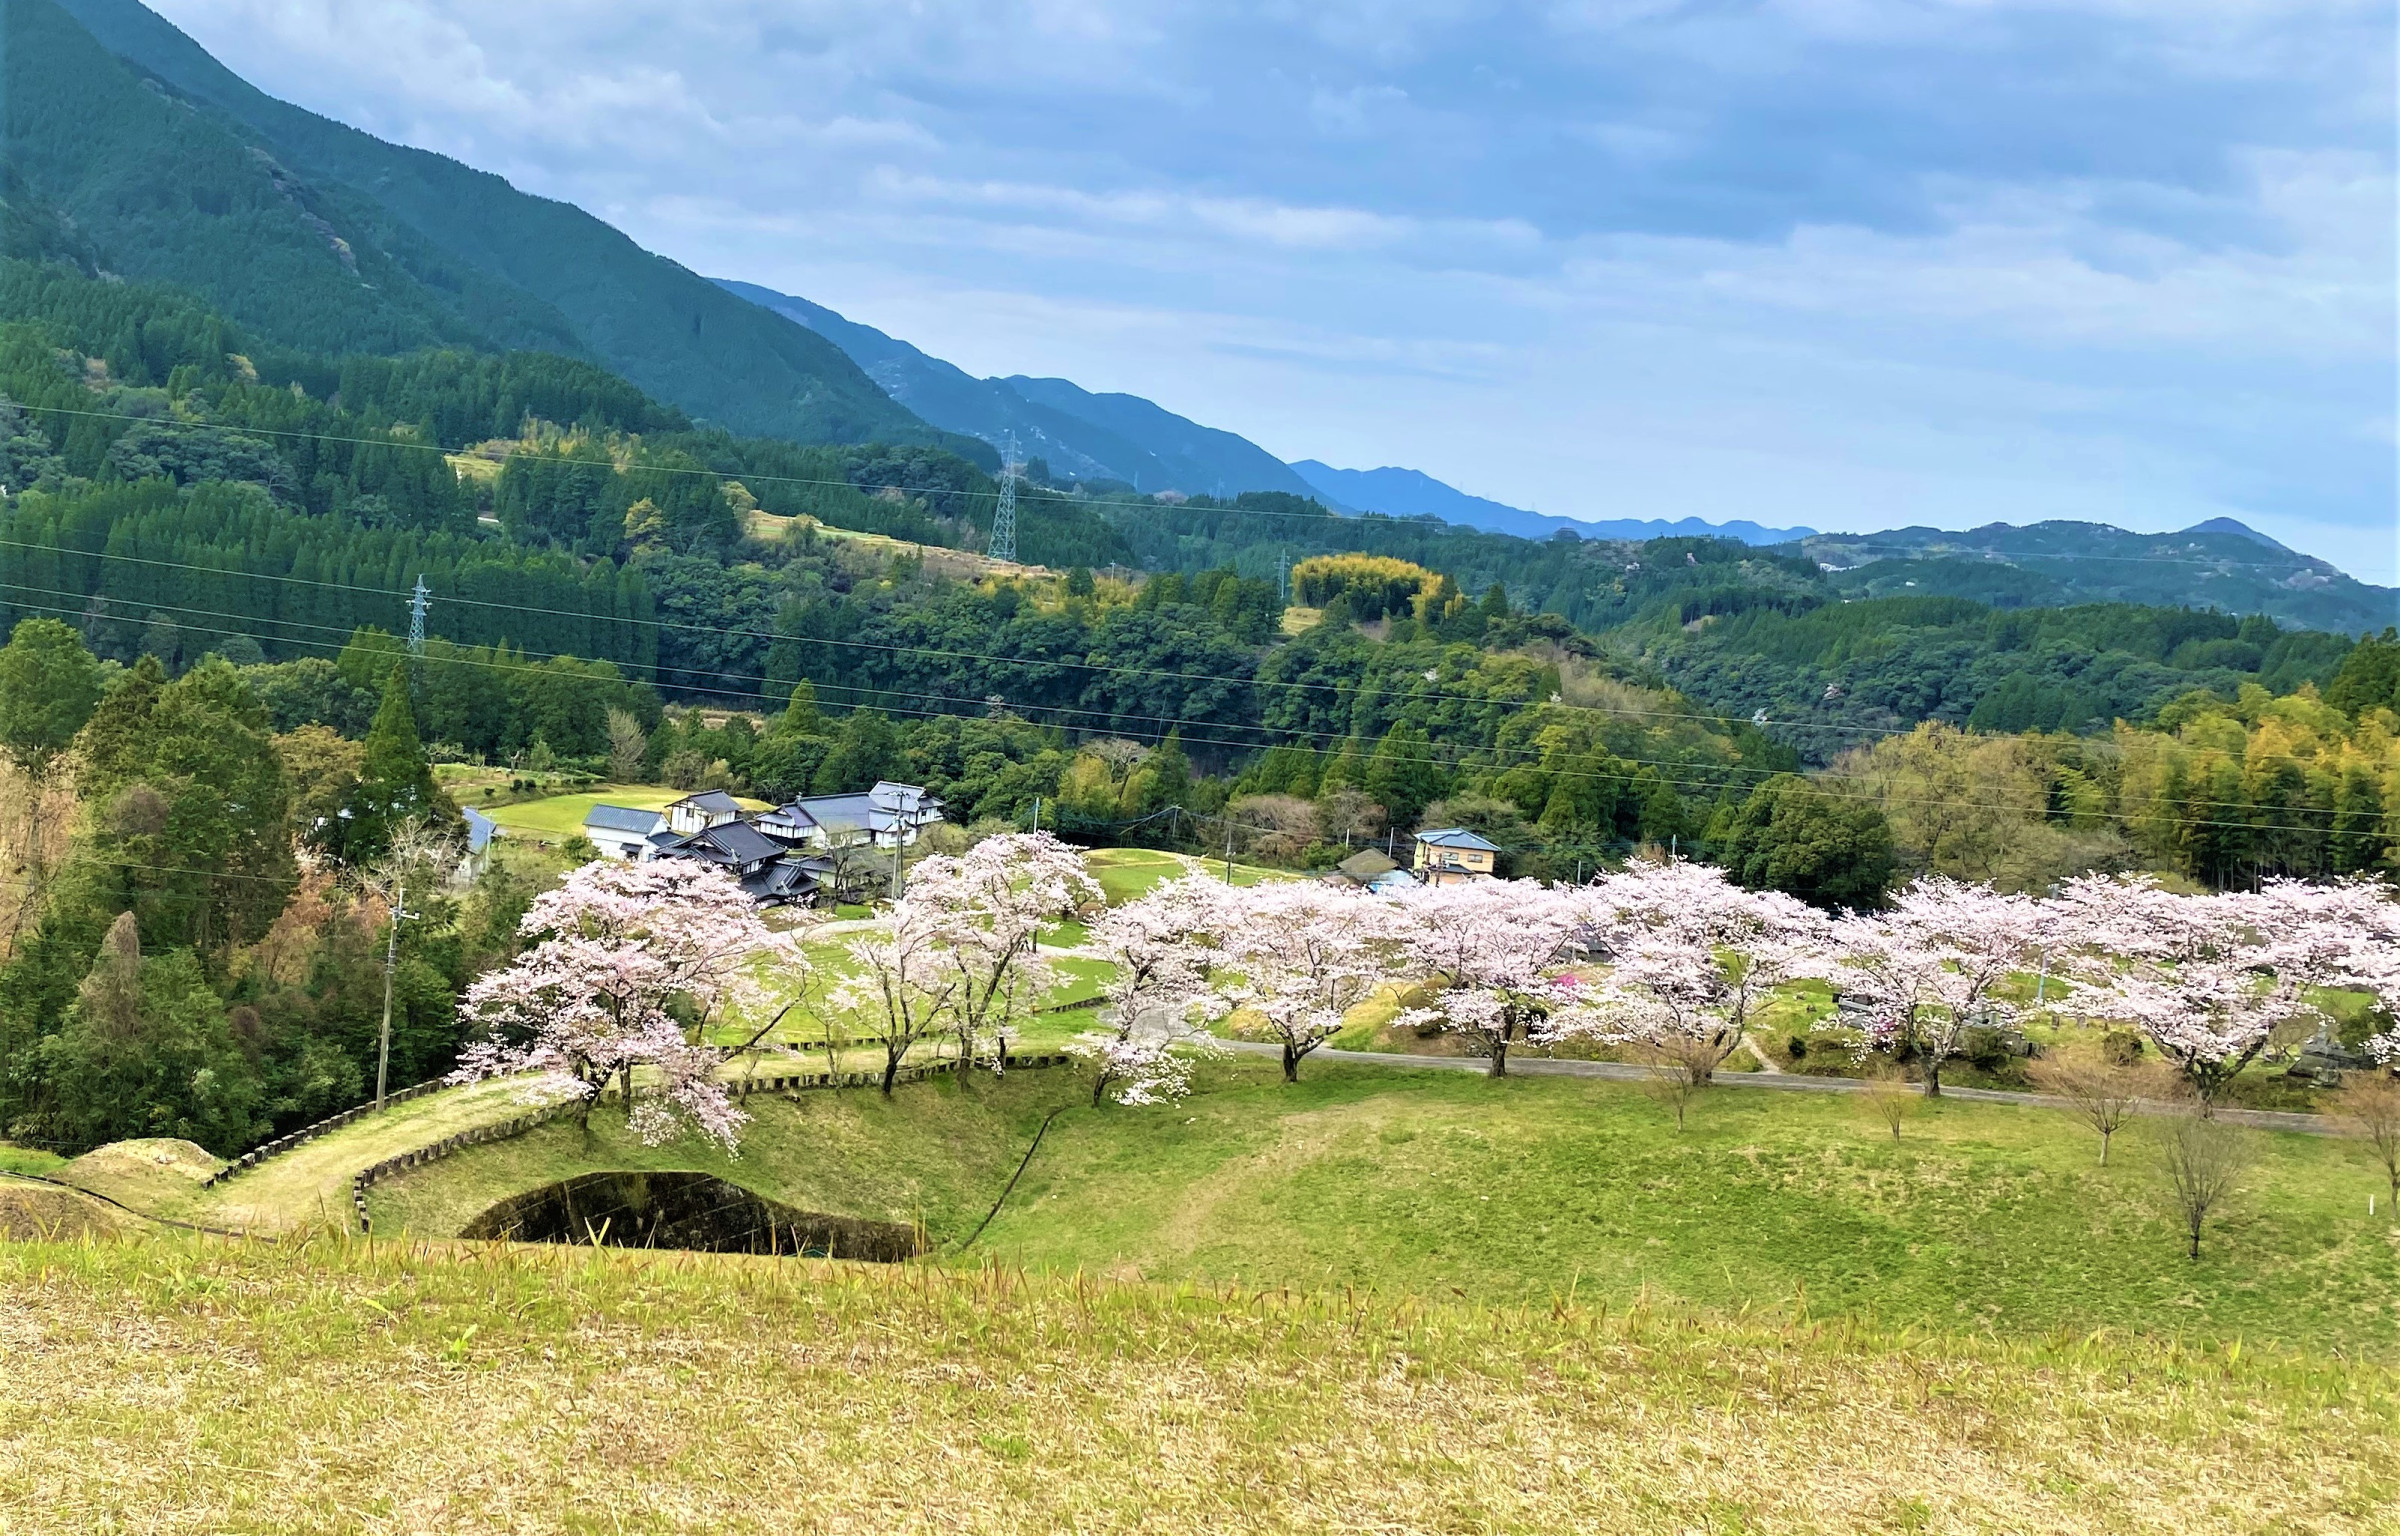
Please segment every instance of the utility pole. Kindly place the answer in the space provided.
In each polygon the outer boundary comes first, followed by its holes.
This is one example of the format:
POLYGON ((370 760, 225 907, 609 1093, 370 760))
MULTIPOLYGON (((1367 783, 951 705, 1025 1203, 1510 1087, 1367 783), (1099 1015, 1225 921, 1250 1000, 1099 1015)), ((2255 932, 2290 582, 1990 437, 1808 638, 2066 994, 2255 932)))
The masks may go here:
POLYGON ((1000 488, 991 533, 989 552, 991 559, 1013 563, 1018 559, 1016 519, 1016 479, 1018 472, 1016 438, 1012 431, 1005 452, 1000 488))
POLYGON ((1234 825, 1229 815, 1225 820, 1225 883, 1230 887, 1233 883, 1233 859, 1234 825))
POLYGON ((379 1043, 375 1108, 379 1111, 385 1107, 395 979, 397 943, 401 922, 416 915, 405 910, 405 875, 396 875, 390 929, 384 973, 384 991, 379 1043))
POLYGON ((420 659, 423 655, 426 638, 426 618, 431 594, 420 572, 411 595, 408 652, 413 657, 420 659))
POLYGON ((1279 560, 1278 586, 1279 606, 1289 606, 1289 580, 1290 562, 1288 548, 1280 553, 1279 560))

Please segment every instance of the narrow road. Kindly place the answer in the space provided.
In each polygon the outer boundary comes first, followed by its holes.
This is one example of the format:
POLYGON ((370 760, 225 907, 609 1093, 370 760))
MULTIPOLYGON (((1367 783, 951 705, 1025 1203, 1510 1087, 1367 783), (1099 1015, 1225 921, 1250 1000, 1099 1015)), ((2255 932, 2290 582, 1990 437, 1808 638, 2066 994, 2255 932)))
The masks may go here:
MULTIPOLYGON (((1487 1072, 1487 1063, 1483 1058, 1426 1056, 1320 1048, 1308 1054, 1306 1061, 1387 1068, 1487 1072)), ((1510 1076, 1562 1076, 1638 1083, 1648 1078, 1647 1068, 1621 1063, 1512 1056, 1507 1069, 1510 1076)), ((1865 1081, 1782 1072, 1720 1072, 1714 1077, 1715 1086, 1803 1092, 1856 1093, 1870 1086, 1865 1081)), ((2322 1135, 2341 1134, 2338 1126, 2326 1116, 2308 1114, 2224 1108, 2215 1113, 2219 1120, 2256 1128, 2322 1135)), ((2072 1107, 2067 1100, 2052 1095, 1944 1086, 1942 1098, 2064 1110, 2072 1107)), ((1281 1046, 1270 1042, 1222 1040, 1218 1042, 1237 1053, 1280 1058, 1281 1046)), ((2161 1111, 2169 1106, 2156 1104, 2145 1107, 2161 1111)))

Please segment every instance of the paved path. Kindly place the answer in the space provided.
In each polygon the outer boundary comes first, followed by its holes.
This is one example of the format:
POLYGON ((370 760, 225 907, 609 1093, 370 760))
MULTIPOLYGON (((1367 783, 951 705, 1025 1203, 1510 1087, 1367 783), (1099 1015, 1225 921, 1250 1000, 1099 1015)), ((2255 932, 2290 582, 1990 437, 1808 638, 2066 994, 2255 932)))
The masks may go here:
MULTIPOLYGON (((1487 1062, 1480 1058, 1428 1056, 1318 1048, 1304 1060, 1388 1068, 1487 1072, 1487 1062)), ((1511 1056, 1507 1071, 1512 1076, 1561 1076, 1637 1082, 1647 1079, 1648 1070, 1635 1064, 1511 1056)), ((1855 1093, 1870 1087, 1865 1081, 1783 1072, 1719 1072, 1714 1079, 1716 1086, 1804 1092, 1855 1093)), ((2218 1119, 2257 1128, 2324 1135, 2339 1134, 2339 1127, 2325 1116, 2228 1108, 2217 1111, 2218 1119)), ((2069 1101, 2052 1095, 1944 1086, 1942 1098, 2057 1109, 2071 1108, 2069 1101)), ((1272 1042, 1220 1041, 1235 1052, 1280 1058, 1281 1046, 1272 1042)))

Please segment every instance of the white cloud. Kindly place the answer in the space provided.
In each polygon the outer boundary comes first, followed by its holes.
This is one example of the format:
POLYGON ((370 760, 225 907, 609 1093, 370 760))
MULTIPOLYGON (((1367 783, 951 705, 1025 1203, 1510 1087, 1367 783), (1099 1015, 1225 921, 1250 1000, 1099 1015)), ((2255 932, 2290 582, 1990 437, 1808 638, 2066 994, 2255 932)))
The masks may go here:
POLYGON ((1659 0, 1169 3, 1159 0, 721 0, 704 8, 661 0, 157 0, 162 11, 260 86, 388 136, 444 151, 590 208, 692 268, 802 292, 980 372, 1041 372, 1138 393, 1293 457, 1415 465, 1480 493, 1576 515, 1715 515, 1833 525, 2072 514, 2169 527, 2219 513, 2389 554, 2394 262, 2388 11, 2347 0, 1768 0, 1729 31, 1722 7, 1659 0), (2051 141, 2025 103, 2087 91, 2125 132, 2051 141))

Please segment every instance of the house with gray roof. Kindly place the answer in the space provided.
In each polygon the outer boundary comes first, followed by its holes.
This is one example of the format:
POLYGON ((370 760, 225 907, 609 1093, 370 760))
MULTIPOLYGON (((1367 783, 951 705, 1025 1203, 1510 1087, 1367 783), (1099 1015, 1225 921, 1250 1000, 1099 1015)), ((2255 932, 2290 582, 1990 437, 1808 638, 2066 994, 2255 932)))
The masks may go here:
POLYGON ((743 808, 736 798, 722 790, 707 790, 690 795, 669 805, 666 809, 667 825, 676 833, 688 836, 743 816, 743 808))
POLYGON ((605 856, 622 860, 645 861, 656 854, 655 836, 669 832, 668 819, 664 812, 601 804, 596 804, 587 814, 582 823, 582 832, 605 856))
POLYGON ((727 869, 761 905, 814 904, 833 883, 845 860, 855 861, 857 851, 907 848, 917 842, 924 828, 941 820, 941 801, 918 786, 884 782, 858 793, 807 797, 761 812, 746 812, 732 796, 711 790, 677 801, 662 813, 638 813, 655 819, 637 826, 629 820, 621 836, 639 838, 623 856, 688 858, 727 869))

